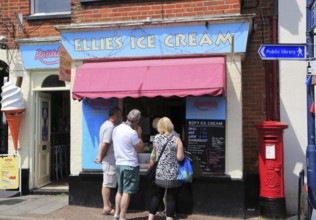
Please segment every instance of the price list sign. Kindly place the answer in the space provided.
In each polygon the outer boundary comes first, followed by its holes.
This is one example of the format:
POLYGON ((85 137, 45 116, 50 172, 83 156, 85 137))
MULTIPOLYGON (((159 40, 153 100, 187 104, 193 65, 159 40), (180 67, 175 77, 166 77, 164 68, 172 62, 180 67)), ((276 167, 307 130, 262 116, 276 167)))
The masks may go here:
POLYGON ((186 120, 187 135, 186 136, 187 150, 195 155, 199 157, 203 176, 214 173, 225 173, 225 120, 186 120))
POLYGON ((0 156, 0 189, 15 189, 19 188, 19 157, 17 156, 0 156))

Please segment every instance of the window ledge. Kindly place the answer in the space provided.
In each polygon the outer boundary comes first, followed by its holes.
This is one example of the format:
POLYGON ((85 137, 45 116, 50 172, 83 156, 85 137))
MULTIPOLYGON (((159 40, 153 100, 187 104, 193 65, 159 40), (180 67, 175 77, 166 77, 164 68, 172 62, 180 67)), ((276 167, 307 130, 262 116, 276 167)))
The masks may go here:
MULTIPOLYGON (((152 2, 155 0, 106 0, 108 1, 102 0, 79 0, 81 4, 99 2, 101 2, 109 4, 118 3, 118 4, 123 3, 132 3, 147 2, 152 2)), ((173 1, 171 0, 164 0, 167 1, 173 1)))
POLYGON ((25 17, 27 21, 39 20, 56 19, 72 18, 71 17, 71 12, 66 12, 68 13, 60 13, 46 14, 42 13, 44 14, 35 14, 25 17))
POLYGON ((93 2, 102 1, 100 0, 80 0, 80 3, 93 2))

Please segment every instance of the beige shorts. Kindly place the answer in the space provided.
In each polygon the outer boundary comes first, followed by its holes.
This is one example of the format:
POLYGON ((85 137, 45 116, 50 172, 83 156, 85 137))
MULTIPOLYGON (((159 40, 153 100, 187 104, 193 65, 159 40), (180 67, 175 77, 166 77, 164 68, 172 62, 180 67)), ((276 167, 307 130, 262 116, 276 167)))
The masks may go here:
POLYGON ((106 163, 102 163, 103 175, 103 187, 116 188, 117 184, 116 168, 115 165, 106 163))

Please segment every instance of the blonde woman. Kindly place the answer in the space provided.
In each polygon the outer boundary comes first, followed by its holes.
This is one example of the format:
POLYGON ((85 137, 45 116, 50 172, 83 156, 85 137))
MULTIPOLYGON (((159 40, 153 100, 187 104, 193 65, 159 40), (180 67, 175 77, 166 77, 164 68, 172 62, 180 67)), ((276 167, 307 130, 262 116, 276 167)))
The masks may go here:
POLYGON ((158 122, 157 127, 159 134, 156 135, 153 142, 153 150, 156 151, 156 161, 162 151, 164 146, 167 142, 167 144, 159 161, 156 172, 155 185, 154 190, 154 194, 150 203, 149 210, 149 215, 148 220, 153 220, 155 215, 164 196, 164 193, 167 188, 167 196, 166 219, 171 220, 174 218, 174 214, 176 205, 176 200, 178 188, 183 184, 177 180, 178 170, 178 162, 184 160, 184 154, 183 145, 181 139, 173 134, 174 130, 174 127, 170 119, 166 117, 162 117, 158 122))

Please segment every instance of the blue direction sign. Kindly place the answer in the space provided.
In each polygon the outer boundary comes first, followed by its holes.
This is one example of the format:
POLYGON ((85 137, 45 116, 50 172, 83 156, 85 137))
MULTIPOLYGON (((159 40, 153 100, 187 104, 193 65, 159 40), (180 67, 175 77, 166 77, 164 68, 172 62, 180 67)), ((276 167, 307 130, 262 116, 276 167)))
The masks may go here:
POLYGON ((288 59, 292 59, 290 60, 297 59, 304 59, 305 57, 305 45, 301 45, 281 44, 265 44, 261 45, 258 51, 258 52, 260 56, 263 60, 271 60, 288 59))

